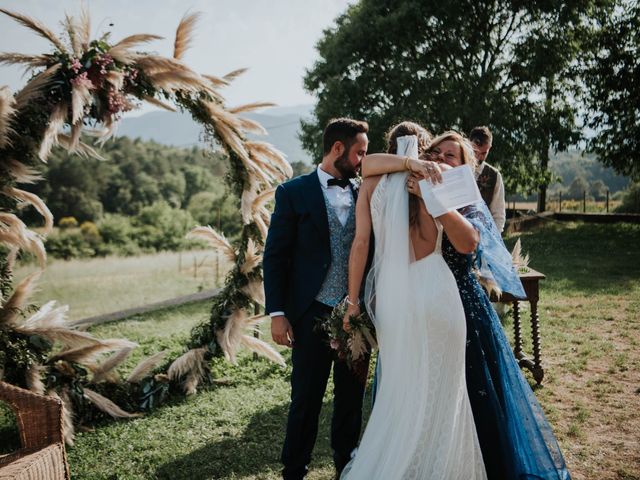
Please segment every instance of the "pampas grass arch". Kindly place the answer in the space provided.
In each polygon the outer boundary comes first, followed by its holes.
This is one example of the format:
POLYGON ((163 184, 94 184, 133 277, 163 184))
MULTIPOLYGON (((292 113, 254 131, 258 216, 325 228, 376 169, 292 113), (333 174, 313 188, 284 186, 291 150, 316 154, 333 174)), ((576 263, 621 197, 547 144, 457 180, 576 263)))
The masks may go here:
MULTIPOLYGON (((0 376, 33 390, 61 396, 68 413, 67 424, 71 423, 72 398, 82 399, 114 417, 135 417, 92 388, 102 382, 118 382, 143 398, 142 408, 151 408, 170 381, 181 386, 185 393, 192 394, 208 373, 211 357, 223 356, 233 363, 241 346, 284 365, 281 355, 268 344, 252 335, 264 316, 253 314, 255 304, 264 304, 260 259, 270 217, 265 205, 273 198, 273 186, 291 177, 292 169, 281 153, 265 142, 247 141, 247 133, 266 133, 260 124, 242 117, 242 113, 274 105, 260 102, 229 108, 220 91, 245 70, 237 70, 221 77, 197 73, 182 61, 191 42, 199 13, 184 15, 177 28, 172 57, 137 51, 140 46, 161 38, 151 34, 135 34, 113 43, 107 34, 93 41, 90 37, 90 16, 84 7, 78 18, 67 15, 64 20, 65 38, 57 36, 39 20, 1 8, 1 12, 52 43, 53 52, 40 55, 0 53, 0 63, 24 65, 33 75, 23 89, 13 95, 7 87, 0 88, 0 240, 7 253, 0 258, 0 349, 6 350, 0 360, 10 355, 25 359, 11 373, 5 369, 6 361, 0 364, 0 376), (220 293, 214 300, 209 321, 195 328, 183 355, 167 364, 166 374, 151 375, 165 356, 162 351, 143 361, 126 381, 119 381, 113 371, 136 345, 126 340, 100 340, 87 333, 75 330, 65 324, 66 309, 49 302, 26 320, 22 310, 47 259, 43 239, 52 230, 53 218, 45 203, 35 195, 20 189, 18 185, 39 181, 38 165, 46 160, 55 145, 72 153, 99 158, 99 152, 83 140, 93 136, 99 146, 112 137, 121 113, 138 107, 144 101, 170 111, 188 111, 202 126, 211 149, 221 148, 227 154, 230 166, 227 184, 241 199, 242 232, 235 245, 208 225, 194 228, 188 236, 203 239, 234 264, 220 293), (18 250, 35 254, 41 269, 13 288, 12 266, 18 250), (25 205, 33 205, 44 219, 44 228, 40 234, 28 228, 15 213, 25 205), (16 346, 23 337, 43 339, 51 343, 35 350, 16 346), (51 354, 52 343, 62 344, 62 351, 51 354), (114 352, 108 359, 97 361, 104 352, 114 352)), ((66 438, 71 441, 73 434, 69 425, 66 438)))

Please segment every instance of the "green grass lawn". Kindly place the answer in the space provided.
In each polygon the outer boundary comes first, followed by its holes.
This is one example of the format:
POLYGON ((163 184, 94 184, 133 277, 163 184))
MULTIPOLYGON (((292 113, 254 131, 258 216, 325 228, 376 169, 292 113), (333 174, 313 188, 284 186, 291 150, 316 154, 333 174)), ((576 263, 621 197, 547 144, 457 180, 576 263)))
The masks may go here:
MULTIPOLYGON (((546 371, 544 386, 536 391, 558 438, 574 480, 587 479, 640 480, 640 348, 640 226, 626 224, 611 226, 551 223, 542 229, 520 235, 524 251, 530 254, 532 267, 548 275, 542 286, 540 308, 543 361, 546 371)), ((73 479, 279 479, 279 455, 283 439, 289 393, 290 368, 283 369, 262 360, 254 361, 249 354, 242 356, 237 367, 218 361, 213 366, 214 377, 230 380, 223 385, 214 385, 202 390, 195 396, 169 404, 140 419, 107 423, 77 434, 75 446, 67 448, 73 479)), ((124 375, 142 355, 166 349, 177 355, 191 327, 208 316, 209 304, 204 302, 136 317, 121 322, 94 327, 93 332, 100 336, 125 336, 140 343, 141 347, 123 368, 124 375)), ((332 467, 329 440, 331 405, 328 391, 309 479, 315 480, 332 478, 332 467)), ((525 348, 530 351, 529 329, 524 328, 525 348)), ((511 326, 507 321, 506 329, 511 335, 511 326)), ((513 246, 515 236, 507 242, 513 246)))
MULTIPOLYGON (((218 274, 216 283, 216 254, 211 249, 202 251, 168 252, 130 257, 112 257, 88 259, 65 260, 51 260, 39 282, 39 288, 34 297, 35 303, 42 304, 50 300, 56 300, 61 304, 70 305, 69 318, 74 320, 156 302, 214 287, 222 282, 227 268, 223 260, 218 265, 218 274)), ((21 279, 36 269, 33 265, 24 265, 16 269, 16 279, 21 279)))

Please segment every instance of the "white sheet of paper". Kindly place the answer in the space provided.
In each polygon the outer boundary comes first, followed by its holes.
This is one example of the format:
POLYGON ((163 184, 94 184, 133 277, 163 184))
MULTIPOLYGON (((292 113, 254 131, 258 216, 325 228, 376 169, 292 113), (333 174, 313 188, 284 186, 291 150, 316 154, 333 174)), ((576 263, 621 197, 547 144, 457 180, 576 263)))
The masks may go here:
POLYGON ((443 182, 435 185, 428 181, 423 179, 419 183, 422 195, 426 197, 427 192, 431 191, 439 202, 449 211, 452 211, 477 202, 482 201, 482 199, 472 171, 469 165, 464 165, 442 172, 443 182))

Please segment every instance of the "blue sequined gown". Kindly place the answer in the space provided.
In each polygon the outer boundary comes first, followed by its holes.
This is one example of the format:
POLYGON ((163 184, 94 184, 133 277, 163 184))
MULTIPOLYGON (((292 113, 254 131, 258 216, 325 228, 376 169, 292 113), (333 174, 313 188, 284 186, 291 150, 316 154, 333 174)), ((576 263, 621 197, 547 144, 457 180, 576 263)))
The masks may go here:
POLYGON ((472 270, 473 256, 457 253, 445 235, 442 248, 443 255, 457 282, 466 316, 467 328, 466 363, 466 383, 484 461, 489 480, 528 480, 533 479, 564 480, 570 478, 557 442, 540 406, 519 367, 494 309, 472 270))

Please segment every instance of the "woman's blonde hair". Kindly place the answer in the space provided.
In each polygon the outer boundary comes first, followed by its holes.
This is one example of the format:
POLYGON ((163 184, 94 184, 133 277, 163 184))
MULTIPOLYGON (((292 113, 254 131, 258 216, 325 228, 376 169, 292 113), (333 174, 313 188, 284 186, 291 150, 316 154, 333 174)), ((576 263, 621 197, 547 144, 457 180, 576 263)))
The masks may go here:
POLYGON ((472 170, 475 170, 477 163, 473 148, 470 142, 466 137, 459 133, 451 130, 443 133, 434 138, 431 142, 427 150, 427 153, 431 152, 437 146, 446 141, 452 141, 458 143, 460 150, 460 156, 462 163, 470 166, 472 170))

